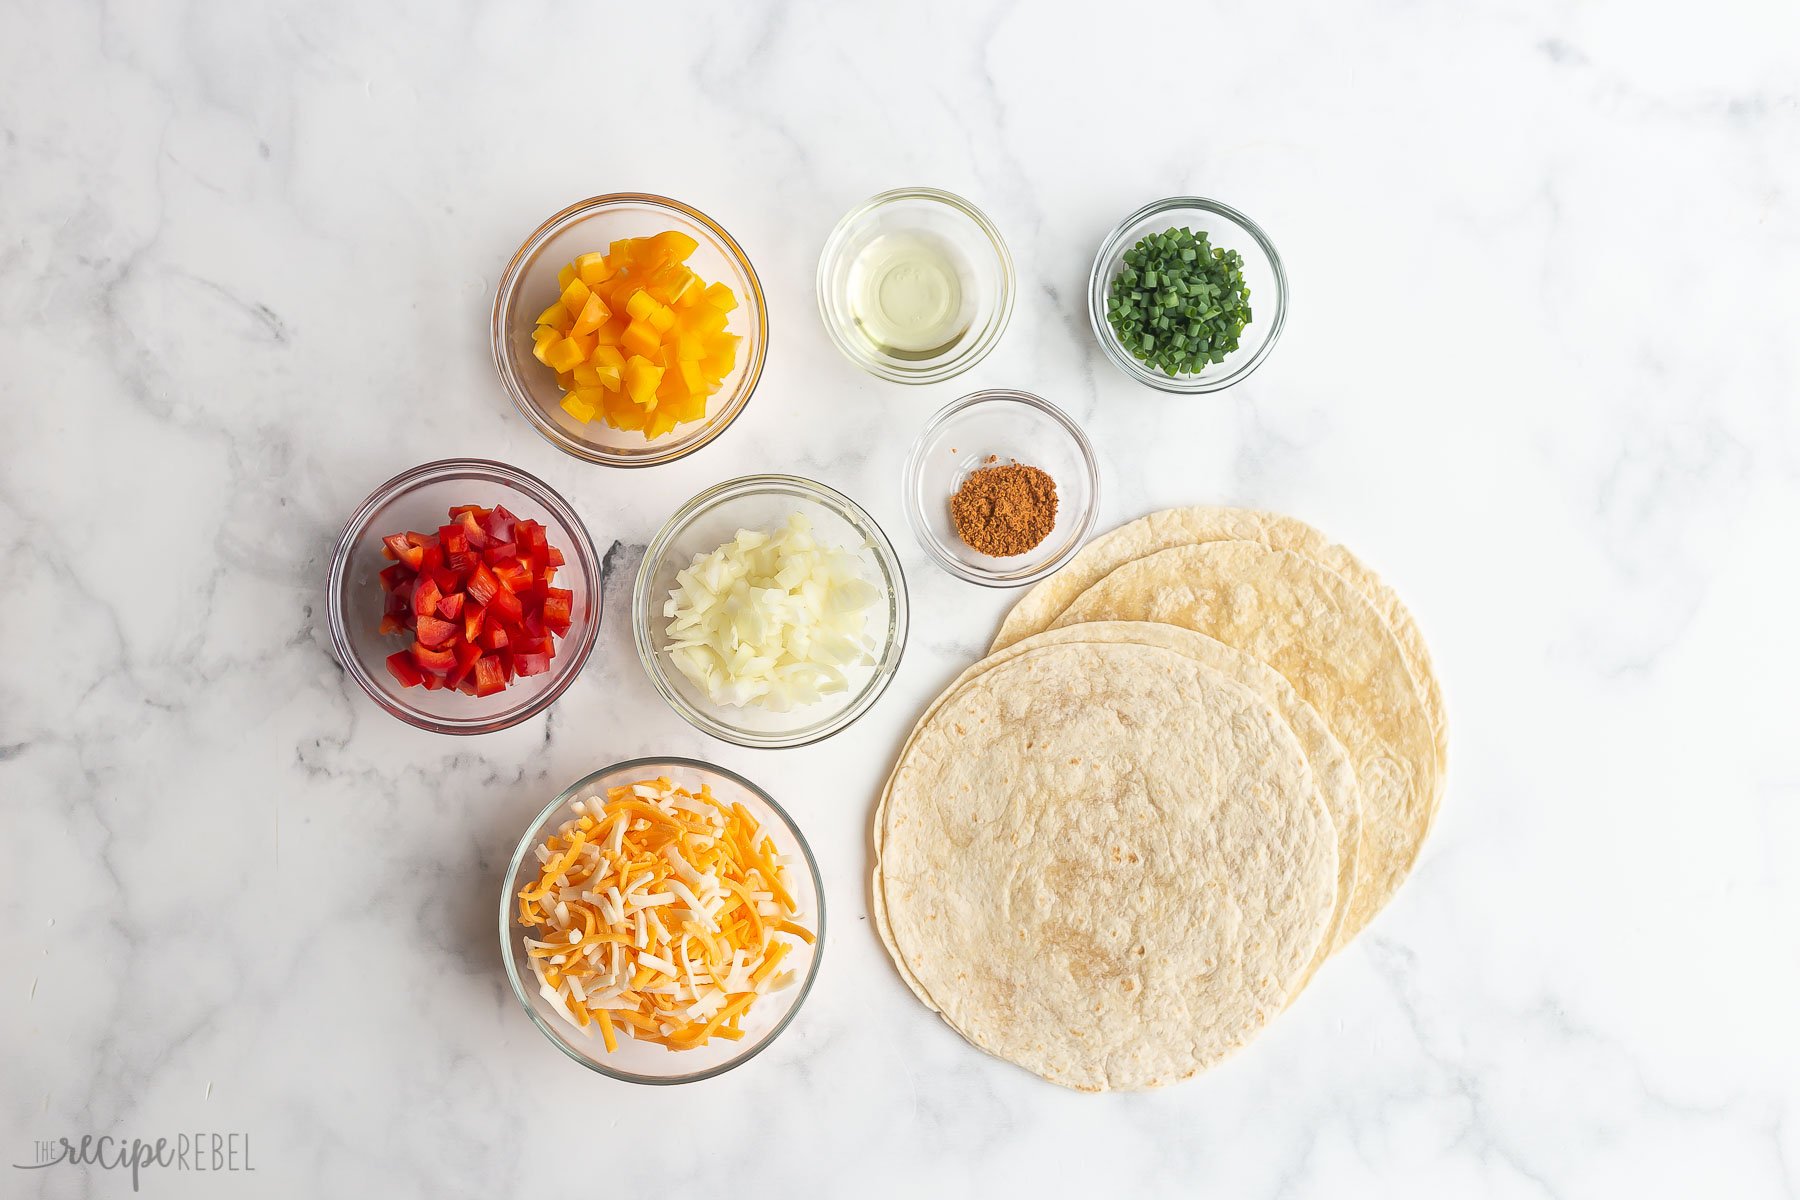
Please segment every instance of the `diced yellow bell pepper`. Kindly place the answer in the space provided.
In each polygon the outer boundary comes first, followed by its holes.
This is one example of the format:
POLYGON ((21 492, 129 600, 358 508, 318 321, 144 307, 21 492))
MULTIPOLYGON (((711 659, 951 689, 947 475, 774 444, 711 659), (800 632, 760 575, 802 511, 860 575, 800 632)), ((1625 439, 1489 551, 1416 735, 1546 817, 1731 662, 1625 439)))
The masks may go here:
POLYGON ((534 356, 548 367, 550 365, 549 358, 551 349, 561 338, 559 334, 551 339, 545 340, 535 340, 534 345, 534 356))
POLYGON ((727 323, 727 317, 724 311, 710 304, 683 310, 679 316, 684 330, 705 334, 715 334, 723 332, 727 323))
POLYGON ((585 363, 574 368, 571 374, 577 387, 594 387, 599 386, 598 374, 594 366, 585 363))
POLYGON ((590 287, 605 280, 610 274, 605 255, 598 252, 589 252, 578 256, 572 261, 579 279, 590 287))
POLYGON ((578 278, 567 283, 559 299, 572 317, 578 316, 582 311, 588 298, 592 294, 590 288, 578 278))
POLYGON ((586 361, 588 356, 573 338, 566 338, 551 344, 544 360, 553 369, 560 373, 570 371, 576 366, 586 361))
POLYGON ((575 384, 571 372, 558 372, 557 379, 559 387, 566 392, 575 389, 575 384))
POLYGON ((590 293, 569 331, 572 335, 591 335, 611 316, 610 310, 606 308, 598 294, 590 293))
POLYGON ((678 364, 679 375, 685 387, 689 394, 706 394, 707 389, 703 374, 697 360, 680 360, 678 364))
POLYGON ((560 300, 547 308, 536 318, 536 325, 540 327, 547 326, 566 334, 575 318, 563 305, 560 300))
POLYGON ((698 335, 684 332, 676 335, 674 341, 677 361, 698 361, 705 356, 706 343, 698 335))
POLYGON ((660 339, 655 328, 639 320, 632 320, 621 339, 620 345, 629 354, 646 357, 656 354, 660 348, 660 339))
POLYGON ((678 420, 674 408, 665 406, 659 408, 652 413, 644 431, 646 439, 654 439, 665 435, 673 430, 678 420))
POLYGON ((616 347, 603 347, 598 347, 592 361, 592 367, 601 386, 613 391, 619 391, 623 385, 623 377, 624 357, 616 347))
POLYGON ((726 312, 734 311, 738 306, 738 301, 731 288, 721 282, 716 282, 706 288, 704 294, 706 301, 714 307, 726 312))
POLYGON ((689 235, 676 230, 667 230, 648 239, 647 257, 660 257, 669 262, 678 263, 684 262, 698 247, 697 241, 689 235))
POLYGON ((643 357, 634 355, 625 362, 623 370, 623 379, 626 392, 634 403, 648 407, 654 402, 657 389, 664 375, 664 369, 651 363, 643 357))
POLYGON ((678 424, 705 418, 707 395, 696 393, 671 407, 678 424))
POLYGON ((653 314, 658 306, 656 301, 641 287, 632 292, 626 303, 625 311, 633 320, 646 321, 653 314))
POLYGON ((649 323, 657 332, 659 336, 668 332, 675 325, 676 319, 675 312, 669 307, 659 304, 648 318, 649 323))
POLYGON ((702 369, 711 377, 718 379, 730 374, 735 367, 737 338, 733 337, 723 337, 712 342, 713 350, 701 360, 702 369))
POLYGON ((577 392, 572 392, 565 395, 561 403, 563 410, 576 420, 584 424, 592 421, 598 410, 591 404, 585 400, 577 392))
POLYGON ((597 341, 593 334, 581 335, 570 333, 568 340, 574 343, 580 349, 583 362, 590 361, 597 347, 597 341))
POLYGON ((669 264, 658 268, 650 275, 645 286, 652 296, 663 304, 671 304, 694 287, 697 281, 693 273, 681 264, 669 264))
POLYGON ((621 391, 608 394, 605 405, 605 414, 607 421, 615 427, 624 430, 641 430, 644 426, 647 414, 644 408, 632 402, 625 392, 621 391))
POLYGON ((616 316, 603 324, 595 333, 597 345, 603 347, 620 345, 625 330, 629 327, 630 321, 628 317, 616 316))
POLYGON ((558 276, 559 288, 566 288, 568 284, 578 278, 578 273, 572 263, 561 268, 558 276))

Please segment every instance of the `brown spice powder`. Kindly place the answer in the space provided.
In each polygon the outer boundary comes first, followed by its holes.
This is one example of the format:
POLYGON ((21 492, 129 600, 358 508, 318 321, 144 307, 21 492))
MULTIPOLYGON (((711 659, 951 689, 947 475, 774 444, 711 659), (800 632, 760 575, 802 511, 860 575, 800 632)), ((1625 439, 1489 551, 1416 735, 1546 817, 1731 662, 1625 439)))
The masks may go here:
MULTIPOLYGON (((1058 501, 1054 480, 1043 469, 1014 462, 1002 465, 985 465, 967 474, 950 502, 951 515, 959 537, 976 552, 993 557, 1008 557, 1026 553, 1042 542, 1054 527, 1058 501)), ((990 455, 986 463, 995 464, 998 456, 990 455)))

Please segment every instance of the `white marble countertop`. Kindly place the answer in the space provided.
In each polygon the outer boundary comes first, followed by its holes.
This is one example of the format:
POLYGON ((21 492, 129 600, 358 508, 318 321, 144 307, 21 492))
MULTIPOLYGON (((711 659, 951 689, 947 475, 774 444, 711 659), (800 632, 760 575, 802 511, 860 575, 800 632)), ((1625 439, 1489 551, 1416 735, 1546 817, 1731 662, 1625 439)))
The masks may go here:
MULTIPOLYGON (((239 1133, 255 1172, 143 1175, 143 1196, 526 1196, 632 1193, 673 1182, 711 1195, 1794 1196, 1800 1186, 1800 768, 1795 768, 1800 224, 1800 35, 1792 7, 1534 3, 1421 10, 1380 0, 1295 6, 884 4, 653 6, 219 3, 0 5, 0 647, 0 1136, 4 1162, 31 1163, 36 1138, 239 1133), (867 923, 865 822, 900 735, 930 696, 985 645, 1011 595, 952 581, 913 543, 897 502, 903 452, 929 413, 962 392, 1003 384, 1040 392, 1083 421, 1104 459, 1102 529, 1159 506, 1218 501, 1290 511, 1346 542, 1397 586, 1429 637, 1449 700, 1453 772, 1441 824, 1399 899, 1260 1042, 1209 1076, 1154 1095, 1067 1093, 970 1049, 905 991, 867 923), (712 758, 770 787, 799 817, 823 866, 832 920, 824 970, 796 1025, 749 1067, 689 1089, 639 1089, 595 1077, 557 1055, 519 1011, 502 974, 490 913, 500 870, 529 813, 601 763, 664 751, 712 758), (473 453, 515 462, 565 492, 612 555, 607 618, 593 661, 549 716, 483 739, 416 733, 377 711, 332 662, 323 633, 323 575, 340 522, 373 485, 419 461, 473 453), (859 725, 814 748, 758 753, 708 741, 658 703, 630 650, 626 593, 644 542, 675 505, 715 480, 770 467, 817 477, 865 503, 903 551, 915 623, 899 679, 859 725), (633 188, 675 195, 717 216, 747 247, 770 295, 773 342, 760 392, 725 437, 674 466, 621 473, 561 455, 516 416, 496 382, 485 327, 496 274, 526 231, 577 197, 633 188), (1184 400, 1138 390, 1099 355, 1081 298, 1097 239, 1145 200, 1191 190, 1242 207, 1268 229, 1292 274, 1289 328, 1259 374, 1220 397, 1184 400), (967 194, 999 223, 1018 262, 1019 306, 998 351, 962 379, 916 390, 876 382, 833 352, 811 298, 816 250, 842 210, 879 189, 917 182, 967 194), (602 1185, 568 1190, 594 1154, 602 1185)), ((128 1174, 66 1165, 19 1173, 0 1163, 0 1195, 126 1196, 128 1174)))

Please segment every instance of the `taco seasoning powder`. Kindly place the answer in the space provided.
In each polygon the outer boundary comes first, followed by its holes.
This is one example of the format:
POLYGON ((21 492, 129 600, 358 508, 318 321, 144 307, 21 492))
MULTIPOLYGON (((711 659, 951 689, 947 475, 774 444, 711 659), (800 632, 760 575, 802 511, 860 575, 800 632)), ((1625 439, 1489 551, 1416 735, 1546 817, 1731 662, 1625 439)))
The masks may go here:
POLYGON ((1026 553, 1042 542, 1054 527, 1058 503, 1055 482, 1043 469, 1014 462, 997 466, 998 456, 990 455, 984 465, 966 475, 949 504, 953 522, 961 540, 979 553, 993 557, 1008 557, 1026 553))

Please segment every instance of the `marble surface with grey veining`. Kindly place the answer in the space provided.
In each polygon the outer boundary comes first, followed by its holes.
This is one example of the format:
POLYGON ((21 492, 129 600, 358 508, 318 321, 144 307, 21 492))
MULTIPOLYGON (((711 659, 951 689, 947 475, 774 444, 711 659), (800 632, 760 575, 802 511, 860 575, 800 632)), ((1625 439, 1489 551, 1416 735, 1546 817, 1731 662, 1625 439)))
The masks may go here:
POLYGON ((143 1196, 536 1197, 686 1191, 705 1196, 1791 1197, 1800 1191, 1800 181, 1800 9, 1762 2, 1044 4, 102 3, 0 1, 0 1046, 0 1195, 129 1195, 128 1175, 92 1165, 27 1169, 39 1139, 235 1131, 249 1138, 253 1173, 143 1172, 143 1196), (1208 1076, 1155 1095, 1065 1093, 969 1048, 906 992, 866 921, 866 825, 878 785, 912 717, 986 643, 1011 596, 951 580, 911 540, 897 498, 905 447, 938 405, 991 385, 1035 390, 1081 420, 1103 457, 1102 529, 1163 505, 1221 501, 1292 512, 1353 547, 1406 597, 1434 649, 1453 724, 1450 794, 1421 866, 1387 911, 1254 1046, 1208 1076), (798 816, 821 861, 833 920, 823 974, 796 1024, 758 1061, 703 1086, 649 1090, 600 1080, 559 1056, 523 1016, 501 972, 491 909, 502 866, 529 815, 563 785, 603 763, 648 752, 706 756, 764 783, 798 816), (375 484, 420 461, 475 453, 519 464, 568 495, 608 554, 607 617, 593 661, 549 714, 488 738, 427 736, 377 711, 334 662, 321 626, 328 553, 344 517, 375 484), (660 705, 631 651, 626 599, 642 545, 683 499, 720 478, 771 467, 815 477, 863 501, 903 549, 914 629, 898 681, 860 724, 814 748, 760 753, 709 741, 660 705), (620 189, 669 193, 716 215, 752 255, 769 295, 772 340, 763 383, 738 424, 700 453, 652 471, 616 472, 561 455, 514 414, 496 381, 485 329, 497 273, 526 231, 574 198, 620 189), (1147 199, 1192 191, 1256 216, 1283 253, 1293 289, 1287 332, 1256 376, 1213 398, 1175 399, 1133 386, 1095 348, 1082 293, 1099 238, 1147 199), (1018 309, 996 353, 959 380, 910 390, 861 375, 828 344, 812 300, 816 252, 840 212, 876 190, 916 182, 967 194, 1001 226, 1018 264, 1018 309))

